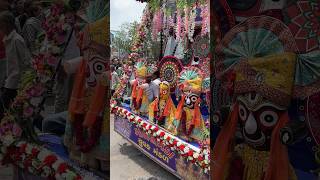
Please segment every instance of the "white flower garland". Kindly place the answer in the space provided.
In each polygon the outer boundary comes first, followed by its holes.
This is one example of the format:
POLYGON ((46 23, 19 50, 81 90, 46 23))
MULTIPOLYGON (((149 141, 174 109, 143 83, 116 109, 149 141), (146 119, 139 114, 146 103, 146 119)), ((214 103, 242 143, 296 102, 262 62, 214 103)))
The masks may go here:
POLYGON ((166 145, 173 151, 175 151, 185 158, 189 161, 200 167, 204 172, 208 174, 210 170, 210 150, 208 149, 203 149, 198 152, 186 143, 156 126, 144 120, 140 117, 121 107, 120 107, 113 103, 111 103, 111 109, 113 113, 118 116, 126 118, 127 120, 143 130, 145 133, 151 135, 156 138, 157 142, 162 143, 166 145))
POLYGON ((209 8, 208 4, 205 4, 201 6, 201 12, 202 24, 201 35, 203 36, 207 34, 207 32, 208 34, 210 30, 209 26, 210 28, 210 21, 209 8))
POLYGON ((195 21, 197 13, 197 7, 195 6, 194 5, 190 13, 189 22, 189 26, 187 34, 190 41, 193 42, 194 42, 193 35, 194 37, 195 25, 195 21))

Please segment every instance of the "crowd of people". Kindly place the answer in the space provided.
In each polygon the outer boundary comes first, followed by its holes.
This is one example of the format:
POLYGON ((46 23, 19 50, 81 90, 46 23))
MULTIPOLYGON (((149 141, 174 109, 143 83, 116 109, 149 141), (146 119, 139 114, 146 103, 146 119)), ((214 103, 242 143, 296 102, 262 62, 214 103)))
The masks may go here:
POLYGON ((35 39, 42 32, 41 25, 41 6, 33 1, 26 1, 18 0, 20 1, 15 1, 8 5, 6 9, 5 7, 0 14, 0 37, 2 40, 1 51, 1 64, 2 64, 0 72, 1 72, 1 82, 0 82, 2 86, 0 100, 1 105, 0 108, 0 118, 2 118, 5 111, 9 107, 10 103, 15 97, 17 93, 22 72, 31 67, 31 59, 35 49, 35 39))
MULTIPOLYGON (((131 61, 130 58, 121 58, 123 59, 116 58, 112 58, 111 62, 111 66, 110 71, 111 69, 111 90, 112 96, 116 90, 118 86, 121 82, 121 78, 122 78, 127 75, 126 69, 131 68, 132 72, 134 70, 134 66, 135 62, 131 61)), ((149 101, 153 101, 157 98, 159 98, 159 85, 161 81, 160 78, 160 71, 157 69, 152 75, 147 77, 144 83, 148 84, 148 86, 146 89, 146 93, 149 101)), ((135 79, 136 75, 132 73, 127 85, 126 86, 123 97, 122 95, 121 97, 121 101, 124 102, 127 100, 131 100, 127 98, 131 97, 131 90, 132 92, 131 86, 129 82, 134 79, 135 79)))
MULTIPOLYGON (((40 51, 40 47, 36 40, 38 37, 44 33, 42 26, 43 22, 45 19, 45 14, 49 7, 45 4, 43 2, 30 0, 13 0, 15 1, 0 0, 0 74, 1 95, 0 96, 0 118, 2 117, 16 96, 22 74, 26 70, 33 67, 31 63, 33 57, 40 51)), ((54 133, 60 135, 64 134, 65 123, 70 95, 72 91, 73 81, 73 75, 64 72, 64 68, 60 68, 60 72, 57 72, 54 90, 53 112, 50 112, 51 115, 44 117, 35 125, 40 130, 44 132, 54 133)), ((62 57, 62 62, 67 61, 80 56, 80 49, 77 45, 77 41, 74 33, 73 33, 64 53, 62 57)))

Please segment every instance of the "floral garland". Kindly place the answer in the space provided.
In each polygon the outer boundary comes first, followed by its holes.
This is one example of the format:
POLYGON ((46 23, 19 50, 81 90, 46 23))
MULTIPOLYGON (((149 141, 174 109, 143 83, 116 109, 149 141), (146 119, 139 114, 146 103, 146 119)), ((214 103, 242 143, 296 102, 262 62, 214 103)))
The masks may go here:
POLYGON ((73 15, 73 14, 67 12, 65 7, 64 4, 63 4, 57 3, 59 4, 55 4, 50 8, 50 12, 46 19, 43 23, 42 26, 46 33, 47 39, 50 41, 54 41, 50 44, 54 44, 58 47, 64 46, 66 42, 66 38, 67 34, 71 24, 72 26, 75 22, 75 19, 73 15))
POLYGON ((129 80, 129 76, 126 74, 124 74, 120 79, 120 81, 117 87, 116 88, 115 93, 114 91, 113 97, 114 99, 118 99, 122 97, 126 87, 129 80))
POLYGON ((13 146, 8 147, 2 146, 1 150, 1 157, 4 163, 12 163, 17 166, 33 174, 49 179, 62 179, 79 180, 83 179, 72 170, 70 166, 61 159, 56 156, 51 152, 43 148, 24 141, 21 141, 13 146))
POLYGON ((195 21, 197 13, 197 6, 194 5, 190 13, 189 24, 190 22, 189 26, 191 26, 187 29, 189 29, 187 32, 188 37, 190 41, 190 42, 194 42, 193 35, 194 37, 195 27, 195 21))
POLYGON ((182 35, 181 36, 182 30, 182 19, 180 10, 177 10, 177 19, 176 34, 176 39, 179 40, 181 39, 182 35))
POLYGON ((163 16, 162 9, 159 9, 155 14, 153 18, 152 34, 153 39, 154 41, 158 39, 157 38, 159 33, 162 29, 163 23, 163 16))
POLYGON ((202 24, 201 31, 201 36, 203 36, 207 34, 208 32, 209 34, 210 21, 209 6, 208 7, 209 2, 206 4, 201 5, 201 15, 202 21, 201 26, 202 24))
MULTIPOLYGON (((41 110, 39 106, 40 106, 47 89, 56 66, 58 62, 58 58, 61 54, 66 41, 67 29, 70 25, 70 16, 64 16, 64 6, 61 4, 55 4, 50 8, 50 13, 43 25, 48 42, 43 50, 33 57, 32 64, 33 70, 29 70, 23 73, 17 95, 10 108, 6 113, 0 124, 0 146, 1 150, 0 155, 0 159, 4 164, 11 163, 23 168, 31 173, 44 177, 62 179, 82 179, 71 168, 54 154, 39 145, 40 143, 36 134, 32 123, 33 121, 41 110)), ((43 43, 44 38, 40 41, 43 43)))
POLYGON ((172 16, 171 15, 167 17, 167 23, 169 28, 175 27, 174 26, 174 20, 172 16))
POLYGON ((184 8, 184 26, 183 37, 184 37, 188 36, 189 30, 189 17, 188 17, 190 10, 190 9, 188 6, 184 8))
POLYGON ((132 113, 124 108, 118 106, 113 103, 111 103, 111 111, 116 115, 125 118, 130 122, 144 131, 146 134, 154 136, 157 140, 159 142, 167 146, 173 151, 177 152, 180 155, 184 157, 189 161, 198 166, 201 167, 204 172, 208 174, 210 171, 210 152, 209 148, 204 148, 199 151, 190 146, 178 138, 165 131, 161 129, 156 125, 154 125, 144 120, 140 117, 132 113))
MULTIPOLYGON (((24 135, 30 135, 25 138, 33 142, 37 142, 37 138, 34 131, 30 126, 32 121, 38 114, 41 110, 39 106, 45 94, 50 81, 53 74, 56 66, 58 62, 58 58, 61 54, 62 45, 65 45, 66 41, 66 36, 62 36, 60 35, 61 31, 52 32, 50 27, 46 32, 46 36, 49 41, 46 45, 47 49, 34 56, 32 62, 32 66, 33 70, 29 70, 24 72, 18 92, 17 96, 13 102, 9 111, 6 115, 8 119, 14 117, 18 124, 23 128, 27 124, 27 129, 23 130, 24 135), (51 35, 53 39, 49 40, 51 35), (62 37, 65 39, 61 40, 62 37)), ((52 21, 56 22, 56 17, 63 11, 60 9, 64 7, 59 4, 51 6, 51 14, 46 21, 42 24, 52 25, 52 29, 57 29, 51 24, 55 24, 52 21)), ((12 143, 21 137, 14 137, 12 143)), ((63 21, 64 23, 69 22, 67 21, 63 21)))
POLYGON ((150 7, 146 8, 144 13, 142 17, 141 23, 138 28, 137 31, 138 32, 137 35, 135 42, 131 50, 136 53, 141 53, 143 46, 144 41, 146 38, 147 33, 146 33, 149 29, 151 27, 153 18, 152 14, 150 10, 150 7))
MULTIPOLYGON (((125 64, 123 67, 124 75, 120 77, 120 82, 116 88, 116 89, 112 97, 112 99, 120 99, 122 97, 126 87, 133 72, 133 70, 132 66, 125 64)), ((131 53, 128 58, 129 58, 130 61, 134 62, 139 58, 139 54, 137 53, 131 53)))

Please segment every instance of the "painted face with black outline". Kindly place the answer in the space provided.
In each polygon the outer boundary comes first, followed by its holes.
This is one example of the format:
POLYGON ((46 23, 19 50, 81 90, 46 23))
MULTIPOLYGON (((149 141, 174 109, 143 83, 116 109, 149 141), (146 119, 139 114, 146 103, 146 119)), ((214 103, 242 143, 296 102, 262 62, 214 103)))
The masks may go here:
POLYGON ((91 47, 87 49, 84 53, 84 56, 87 61, 87 70, 86 77, 87 83, 89 87, 94 87, 97 85, 98 77, 107 70, 107 56, 104 56, 104 49, 101 49, 104 47, 98 46, 98 50, 97 47, 91 47))
POLYGON ((160 95, 161 99, 164 99, 165 100, 169 98, 170 92, 170 87, 168 83, 167 84, 163 83, 160 83, 160 95))
POLYGON ((193 109, 195 108, 195 105, 198 99, 199 99, 199 95, 198 94, 190 93, 185 93, 184 104, 184 106, 188 108, 193 109))
POLYGON ((280 115, 284 112, 286 108, 281 107, 274 104, 263 98, 261 95, 253 93, 249 93, 242 95, 238 96, 237 100, 239 104, 239 113, 238 111, 240 125, 242 134, 244 139, 246 143, 255 149, 260 150, 270 150, 271 136, 274 128, 279 121, 280 115))

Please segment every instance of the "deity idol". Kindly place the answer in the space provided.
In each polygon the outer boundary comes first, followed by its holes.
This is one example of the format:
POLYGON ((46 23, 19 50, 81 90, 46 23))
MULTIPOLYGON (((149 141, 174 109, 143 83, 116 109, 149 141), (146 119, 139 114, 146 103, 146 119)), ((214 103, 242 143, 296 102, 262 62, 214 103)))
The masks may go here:
POLYGON ((175 115, 176 108, 170 95, 170 84, 166 81, 162 81, 159 86, 160 90, 159 97, 157 98, 150 104, 149 109, 149 120, 155 120, 156 123, 163 125, 167 129, 169 129, 169 127, 173 122, 175 115))
POLYGON ((214 166, 212 174, 215 179, 232 179, 237 178, 250 180, 253 179, 296 179, 295 173, 289 162, 286 146, 281 143, 280 136, 280 130, 285 127, 289 120, 287 109, 290 103, 294 80, 296 57, 295 53, 281 53, 260 58, 256 58, 238 63, 234 69, 236 75, 235 86, 236 99, 232 107, 232 111, 229 118, 223 126, 221 131, 217 139, 213 152, 216 155, 214 159, 214 166), (239 144, 235 144, 235 134, 237 129, 237 125, 239 125, 241 135, 244 142, 239 144), (237 168, 237 172, 231 171, 232 168, 237 168))
POLYGON ((131 108, 134 112, 143 116, 148 116, 149 110, 149 105, 150 103, 146 91, 149 86, 147 82, 147 78, 148 78, 152 75, 155 70, 154 66, 149 66, 143 61, 145 60, 139 59, 135 66, 135 79, 130 81, 131 87, 132 85, 131 102, 131 108))
POLYGON ((81 45, 81 49, 83 56, 77 71, 69 107, 70 118, 66 125, 65 144, 69 149, 71 158, 79 161, 90 166, 92 168, 97 169, 102 166, 102 170, 106 171, 109 158, 107 153, 108 145, 109 115, 109 111, 104 112, 104 107, 107 102, 109 94, 109 84, 104 81, 109 82, 108 76, 107 65, 109 54, 108 43, 109 34, 106 26, 108 23, 108 17, 104 16, 89 24, 83 29, 83 37, 81 45))
POLYGON ((307 54, 298 54, 294 38, 287 26, 277 19, 267 16, 256 16, 250 18, 234 27, 226 34, 221 42, 216 47, 217 60, 215 65, 217 78, 224 81, 229 78, 228 87, 234 93, 229 118, 220 116, 223 122, 219 122, 222 126, 213 149, 212 179, 250 179, 269 180, 296 179, 299 172, 306 174, 310 173, 315 168, 311 154, 308 148, 317 137, 319 116, 317 115, 318 107, 315 107, 319 90, 319 73, 318 69, 320 53, 315 51, 307 54), (312 133, 307 132, 307 123, 312 133), (308 144, 300 140, 307 138, 308 144), (298 102, 309 101, 310 104, 298 102), (294 147, 296 142, 299 148, 294 147), (301 152, 305 155, 300 157, 301 152))
POLYGON ((203 141, 204 139, 202 136, 203 131, 206 131, 205 123, 200 110, 200 104, 201 100, 200 96, 202 92, 203 82, 204 78, 203 77, 203 73, 196 67, 191 66, 184 69, 180 74, 178 82, 178 86, 182 93, 182 96, 178 105, 177 110, 175 115, 175 119, 172 124, 169 125, 169 131, 173 132, 178 133, 183 136, 187 139, 192 141, 194 140, 199 141, 203 141))

